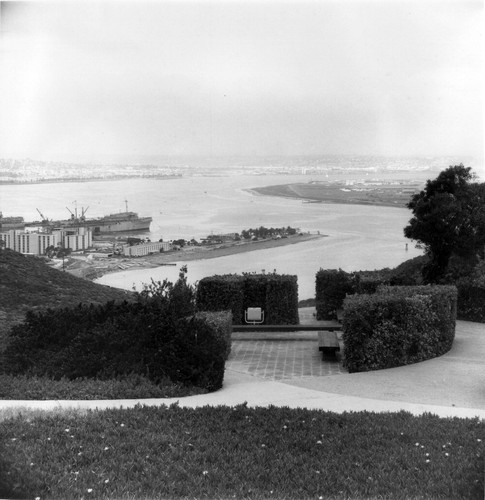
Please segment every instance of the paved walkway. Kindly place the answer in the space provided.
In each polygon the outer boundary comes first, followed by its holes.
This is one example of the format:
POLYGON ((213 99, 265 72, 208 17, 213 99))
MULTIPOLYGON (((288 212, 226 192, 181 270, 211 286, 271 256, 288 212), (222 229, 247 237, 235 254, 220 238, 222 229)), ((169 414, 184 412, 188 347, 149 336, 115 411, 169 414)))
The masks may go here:
POLYGON ((431 413, 444 417, 478 417, 485 420, 485 324, 458 321, 455 340, 452 350, 439 358, 407 366, 371 372, 351 374, 346 373, 333 362, 322 361, 318 351, 317 342, 310 337, 303 340, 284 341, 280 340, 273 341, 251 340, 234 342, 232 354, 226 367, 224 387, 214 393, 183 398, 103 401, 20 401, 0 400, 0 410, 17 410, 21 408, 35 408, 45 410, 72 408, 81 410, 98 408, 131 407, 139 404, 155 406, 177 403, 183 407, 194 407, 210 405, 236 405, 245 403, 249 406, 285 406, 293 408, 302 407, 338 412, 351 411, 372 411, 381 412, 405 410, 414 414, 431 413))
POLYGON ((317 332, 313 332, 314 340, 259 340, 233 341, 231 355, 226 364, 226 369, 236 372, 253 375, 260 378, 272 380, 286 380, 299 379, 305 377, 319 377, 347 373, 339 362, 334 359, 322 360, 322 356, 318 349, 317 332))

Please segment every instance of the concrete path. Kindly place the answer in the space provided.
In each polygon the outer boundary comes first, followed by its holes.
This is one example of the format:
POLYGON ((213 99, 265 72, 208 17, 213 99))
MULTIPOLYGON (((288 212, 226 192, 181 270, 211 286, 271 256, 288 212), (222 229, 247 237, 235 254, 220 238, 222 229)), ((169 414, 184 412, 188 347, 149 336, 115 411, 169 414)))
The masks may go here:
MULTIPOLYGON (((403 367, 366 373, 346 374, 339 369, 339 374, 317 374, 305 371, 297 373, 294 364, 281 368, 276 361, 273 368, 267 356, 263 377, 257 369, 254 376, 240 366, 247 366, 238 359, 237 346, 227 366, 223 388, 213 393, 183 398, 136 400, 96 401, 0 401, 0 410, 15 411, 21 408, 35 408, 45 410, 55 410, 71 408, 80 410, 100 408, 129 407, 137 405, 168 405, 176 403, 183 407, 196 407, 210 405, 236 405, 246 403, 251 407, 275 405, 294 408, 301 407, 338 412, 351 411, 370 411, 381 412, 405 410, 417 415, 428 412, 444 417, 478 417, 485 420, 485 324, 458 321, 454 346, 450 352, 439 358, 403 367)), ((297 356, 298 345, 312 340, 286 341, 286 358, 299 359, 303 367, 311 359, 315 360, 316 340, 313 351, 305 346, 297 356)), ((252 349, 253 356, 261 356, 257 349, 252 349)))

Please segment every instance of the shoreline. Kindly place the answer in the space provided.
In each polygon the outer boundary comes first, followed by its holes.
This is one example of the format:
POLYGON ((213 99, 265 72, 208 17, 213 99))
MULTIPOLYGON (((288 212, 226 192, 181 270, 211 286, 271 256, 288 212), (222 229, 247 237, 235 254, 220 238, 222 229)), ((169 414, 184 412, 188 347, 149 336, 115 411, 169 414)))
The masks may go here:
POLYGON ((243 189, 248 193, 255 196, 269 196, 296 200, 300 200, 303 203, 314 204, 312 203, 335 205, 351 205, 370 206, 394 208, 405 208, 411 197, 410 193, 404 193, 394 186, 388 186, 370 189, 365 192, 348 190, 344 192, 342 186, 321 184, 316 185, 297 183, 284 184, 243 189))
POLYGON ((103 259, 88 262, 87 259, 76 259, 66 267, 66 271, 73 275, 92 281, 107 274, 139 269, 149 269, 167 265, 174 266, 181 263, 199 260, 205 260, 254 251, 274 248, 311 241, 329 236, 324 234, 303 233, 299 235, 290 236, 286 238, 261 240, 248 242, 223 244, 212 247, 205 246, 201 247, 193 247, 181 250, 154 254, 141 257, 108 257, 103 259))

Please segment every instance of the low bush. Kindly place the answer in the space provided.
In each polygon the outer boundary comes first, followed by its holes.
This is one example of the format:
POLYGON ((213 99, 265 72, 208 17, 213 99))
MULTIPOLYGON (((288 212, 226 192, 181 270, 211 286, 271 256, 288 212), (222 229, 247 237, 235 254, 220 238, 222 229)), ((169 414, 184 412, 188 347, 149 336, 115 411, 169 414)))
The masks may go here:
POLYGON ((380 287, 377 294, 369 295, 354 295, 346 298, 344 304, 343 337, 345 348, 344 365, 351 373, 399 366, 416 362, 442 355, 450 349, 454 340, 456 313, 456 288, 447 286, 426 287, 380 287))
POLYGON ((391 274, 390 269, 386 269, 371 271, 361 271, 351 274, 352 290, 353 293, 364 294, 374 294, 380 286, 386 285, 390 284, 391 274))
POLYGON ((458 296, 458 318, 464 320, 485 323, 485 286, 474 285, 469 279, 462 279, 457 282, 458 296))
POLYGON ((390 285, 401 286, 408 286, 423 285, 423 280, 422 271, 425 265, 429 263, 429 257, 423 255, 407 260, 391 270, 390 273, 390 285))
POLYGON ((175 286, 166 281, 160 284, 155 283, 145 288, 134 303, 125 302, 117 304, 112 302, 99 306, 80 305, 74 309, 51 310, 27 315, 25 322, 12 328, 2 360, 1 369, 3 373, 14 375, 45 376, 58 380, 65 377, 71 380, 85 377, 106 380, 134 373, 147 378, 157 384, 167 378, 174 382, 203 388, 211 391, 221 388, 230 337, 222 332, 221 319, 210 322, 207 317, 179 317, 179 310, 186 313, 191 311, 191 295, 182 282, 175 286))
POLYGON ((458 279, 456 283, 458 290, 458 318, 460 319, 478 322, 485 323, 485 261, 482 259, 469 276, 458 279))

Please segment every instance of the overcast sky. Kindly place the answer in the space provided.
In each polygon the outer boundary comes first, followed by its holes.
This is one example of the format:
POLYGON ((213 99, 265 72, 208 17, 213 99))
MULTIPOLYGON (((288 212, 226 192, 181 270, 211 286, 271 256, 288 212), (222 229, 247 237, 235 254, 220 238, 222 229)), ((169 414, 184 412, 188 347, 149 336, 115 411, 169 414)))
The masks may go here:
POLYGON ((482 54, 483 1, 295 1, 197 1, 153 2, 0 2, 0 157, 55 159, 74 155, 127 154, 276 155, 307 154, 462 155, 483 156, 482 54))

